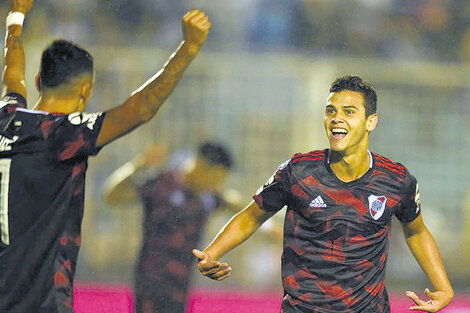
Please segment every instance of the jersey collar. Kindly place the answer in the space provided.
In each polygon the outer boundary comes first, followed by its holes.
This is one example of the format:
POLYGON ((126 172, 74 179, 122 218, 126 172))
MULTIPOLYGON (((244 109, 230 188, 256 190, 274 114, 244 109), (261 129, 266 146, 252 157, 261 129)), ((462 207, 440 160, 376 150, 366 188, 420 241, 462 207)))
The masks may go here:
MULTIPOLYGON (((370 161, 369 168, 372 168, 373 166, 373 157, 369 149, 367 149, 367 152, 369 156, 370 161)), ((328 150, 327 163, 330 164, 330 156, 331 150, 328 150)))

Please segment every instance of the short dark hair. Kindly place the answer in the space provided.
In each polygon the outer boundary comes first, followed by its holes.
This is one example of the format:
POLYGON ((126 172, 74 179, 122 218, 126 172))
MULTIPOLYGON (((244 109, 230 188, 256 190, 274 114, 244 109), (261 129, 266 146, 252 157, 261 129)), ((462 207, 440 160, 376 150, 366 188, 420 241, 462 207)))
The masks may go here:
POLYGON ((215 166, 220 165, 230 170, 233 166, 233 160, 230 151, 225 147, 221 144, 216 142, 205 142, 200 145, 198 149, 198 155, 210 164, 215 166))
POLYGON ((48 47, 43 51, 41 61, 39 77, 40 77, 40 85, 41 89, 53 88, 68 82, 75 77, 86 72, 93 76, 93 57, 85 50, 73 43, 65 40, 56 40, 48 47))
POLYGON ((354 91, 359 92, 363 95, 365 101, 364 106, 365 104, 366 117, 377 112, 377 94, 375 90, 371 84, 365 81, 358 76, 347 75, 349 76, 338 77, 332 84, 330 88, 330 93, 338 93, 344 90, 354 91))

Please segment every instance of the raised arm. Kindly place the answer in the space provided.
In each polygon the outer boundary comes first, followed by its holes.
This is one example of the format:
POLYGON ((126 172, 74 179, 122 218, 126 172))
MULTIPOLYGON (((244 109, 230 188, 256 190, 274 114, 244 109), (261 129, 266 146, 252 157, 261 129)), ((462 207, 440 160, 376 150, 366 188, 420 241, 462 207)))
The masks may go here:
POLYGON ((136 187, 133 181, 133 177, 143 170, 143 164, 132 161, 129 161, 112 173, 105 182, 104 186, 104 199, 106 203, 113 206, 122 205, 127 205, 132 202, 136 201, 137 197, 137 192, 136 187))
POLYGON ((25 65, 25 61, 22 38, 23 22, 24 16, 29 12, 32 7, 34 0, 11 0, 11 10, 6 20, 6 32, 4 52, 3 73, 1 91, 1 98, 11 91, 19 94, 26 98, 25 65))
POLYGON ((193 254, 199 259, 198 266, 199 271, 204 275, 215 280, 223 280, 229 276, 231 269, 227 263, 220 263, 218 260, 227 253, 242 243, 250 237, 264 222, 275 214, 266 212, 260 209, 253 200, 247 207, 233 217, 224 227, 208 247, 202 252, 198 250, 193 250, 193 254))
POLYGON ((411 251, 433 286, 436 291, 431 293, 427 288, 424 292, 432 299, 428 301, 421 300, 413 291, 407 291, 407 295, 417 304, 409 309, 433 312, 438 311, 450 303, 453 297, 453 290, 448 278, 435 242, 432 236, 426 227, 424 223, 421 215, 413 221, 402 225, 406 241, 411 251))
POLYGON ((182 76, 185 70, 196 56, 206 39, 211 25, 206 15, 202 12, 198 10, 190 10, 183 18, 183 24, 184 40, 160 71, 151 78, 133 93, 131 97, 120 106, 108 111, 97 141, 97 147, 101 146, 125 134, 141 124, 151 119, 157 112, 163 103, 171 93, 182 76))
POLYGON ((152 144, 149 148, 141 154, 137 155, 134 159, 128 162, 113 172, 105 182, 104 198, 107 203, 114 206, 122 205, 126 205, 137 200, 137 188, 142 182, 142 176, 148 176, 147 171, 160 165, 165 161, 168 151, 166 146, 158 144, 152 144), (136 179, 141 181, 136 183, 136 179))

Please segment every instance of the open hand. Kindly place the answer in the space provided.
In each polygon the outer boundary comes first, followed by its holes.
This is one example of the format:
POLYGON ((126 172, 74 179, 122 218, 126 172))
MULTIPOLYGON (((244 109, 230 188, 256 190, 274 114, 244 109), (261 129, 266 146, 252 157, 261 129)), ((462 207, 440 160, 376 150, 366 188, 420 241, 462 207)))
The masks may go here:
POLYGON ((35 0, 11 0, 11 11, 16 12, 20 12, 26 15, 31 9, 33 5, 34 1, 35 0))
POLYGON ((416 306, 410 307, 410 310, 415 310, 431 312, 436 312, 440 310, 446 306, 450 303, 453 297, 442 291, 431 292, 426 287, 425 291, 426 295, 432 300, 427 301, 421 300, 415 293, 411 291, 406 291, 406 295, 415 302, 416 306))
POLYGON ((221 263, 217 261, 212 261, 209 255, 199 250, 195 249, 194 248, 193 253, 198 259, 198 268, 201 273, 205 276, 218 281, 222 280, 230 276, 230 273, 232 269, 227 263, 221 263))
POLYGON ((185 42, 193 47, 199 49, 204 43, 208 35, 211 24, 208 18, 205 13, 196 9, 193 9, 184 15, 183 20, 183 29, 185 42))

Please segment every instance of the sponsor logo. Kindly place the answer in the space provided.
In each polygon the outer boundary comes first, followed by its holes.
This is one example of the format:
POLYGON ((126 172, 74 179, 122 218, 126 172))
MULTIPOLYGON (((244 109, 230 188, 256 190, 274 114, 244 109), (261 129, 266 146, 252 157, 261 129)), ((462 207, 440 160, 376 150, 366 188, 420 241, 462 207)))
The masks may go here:
POLYGON ((324 208, 328 206, 327 205, 324 201, 321 196, 318 196, 309 203, 310 207, 324 208))
POLYGON ((385 210, 386 206, 387 199, 385 196, 381 196, 371 195, 368 197, 369 207, 369 212, 374 220, 378 220, 383 214, 385 210))
POLYGON ((18 101, 14 98, 9 96, 5 96, 1 102, 0 100, 0 108, 1 108, 7 105, 14 105, 18 104, 18 101))
POLYGON ((12 149, 11 144, 12 144, 17 141, 19 137, 17 136, 13 136, 13 138, 11 139, 0 135, 0 151, 9 151, 12 149))
POLYGON ((18 102, 16 97, 9 96, 5 96, 7 97, 4 97, 2 101, 0 101, 0 103, 3 105, 1 106, 6 105, 15 105, 19 103, 20 102, 18 102))
POLYGON ((85 113, 87 112, 82 113, 78 112, 75 112, 68 115, 68 119, 71 124, 75 125, 79 125, 85 123, 88 129, 93 130, 95 124, 98 117, 103 114, 101 113, 85 113))

